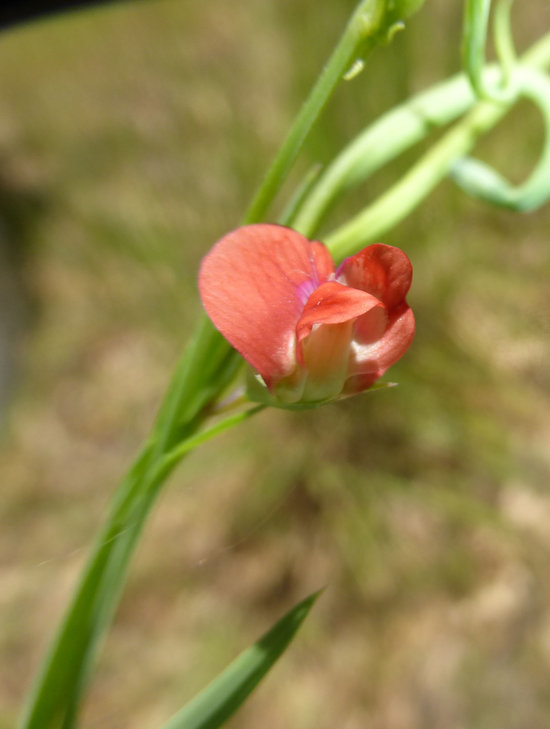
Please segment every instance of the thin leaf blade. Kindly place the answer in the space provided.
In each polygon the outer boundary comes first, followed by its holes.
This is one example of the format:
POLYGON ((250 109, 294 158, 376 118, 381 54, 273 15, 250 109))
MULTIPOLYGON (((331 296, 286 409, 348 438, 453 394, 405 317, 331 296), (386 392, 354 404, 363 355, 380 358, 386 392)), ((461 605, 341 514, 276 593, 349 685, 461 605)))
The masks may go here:
POLYGON ((239 655, 218 677, 188 703, 165 725, 162 729, 216 729, 232 716, 263 678, 289 645, 320 594, 318 590, 295 606, 252 646, 239 655))

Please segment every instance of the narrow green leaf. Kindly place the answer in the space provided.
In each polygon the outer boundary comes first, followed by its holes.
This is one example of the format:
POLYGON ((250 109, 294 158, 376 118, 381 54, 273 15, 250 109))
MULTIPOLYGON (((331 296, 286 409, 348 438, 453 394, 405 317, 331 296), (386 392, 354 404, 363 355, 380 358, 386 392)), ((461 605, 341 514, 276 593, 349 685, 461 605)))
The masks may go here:
MULTIPOLYGON (((139 476, 149 455, 149 448, 145 448, 119 489, 114 499, 111 518, 100 534, 66 615, 58 630, 27 703, 24 714, 19 725, 23 729, 47 729, 60 724, 73 694, 80 687, 84 670, 96 633, 94 626, 97 622, 96 612, 107 597, 103 592, 104 578, 111 562, 113 551, 118 549, 121 538, 126 539, 127 510, 139 482, 139 476)), ((116 596, 111 594, 111 601, 116 602, 116 596)))
MULTIPOLYGON (((61 725, 66 729, 74 726, 79 699, 86 685, 99 643, 113 616, 125 579, 129 563, 147 517, 169 472, 190 448, 188 441, 204 420, 204 407, 221 392, 241 359, 204 316, 201 325, 181 360, 158 417, 152 437, 115 493, 109 517, 98 538, 74 595, 34 684, 19 725, 20 729, 52 729, 61 725), (172 452, 178 444, 181 449, 175 459, 172 452)), ((200 434, 197 444, 208 438, 200 434)))
POLYGON ((293 608, 251 647, 234 660, 218 677, 193 699, 165 725, 163 729, 217 729, 238 709, 281 655, 289 644, 319 595, 319 591, 308 597, 293 608))

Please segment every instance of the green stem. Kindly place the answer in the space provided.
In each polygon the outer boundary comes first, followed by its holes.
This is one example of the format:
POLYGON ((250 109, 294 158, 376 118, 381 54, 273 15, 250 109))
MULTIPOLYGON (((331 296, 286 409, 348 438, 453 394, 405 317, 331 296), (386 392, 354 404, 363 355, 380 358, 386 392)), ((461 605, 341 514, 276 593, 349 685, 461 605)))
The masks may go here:
POLYGON ((63 719, 65 727, 73 726, 77 700, 84 686, 101 633, 110 620, 119 597, 127 567, 146 515, 153 503, 149 496, 156 481, 159 460, 189 431, 197 429, 204 418, 203 411, 208 400, 221 392, 239 360, 207 319, 203 317, 196 336, 179 364, 159 415, 152 435, 116 492, 109 517, 97 540, 70 605, 35 683, 20 725, 23 729, 47 729, 63 719))
POLYGON ((258 404, 242 412, 231 415, 207 429, 196 434, 178 445, 162 459, 157 467, 154 479, 160 484, 182 459, 186 455, 191 451, 225 431, 247 420, 254 415, 265 409, 264 405, 258 404))
POLYGON ((190 451, 262 410, 264 406, 257 406, 231 416, 180 443, 160 459, 148 471, 147 476, 142 476, 145 463, 150 459, 153 445, 147 445, 113 499, 110 516, 100 534, 70 609, 53 645, 21 726, 28 728, 45 729, 61 721, 66 728, 74 725, 79 699, 86 682, 96 648, 104 630, 110 622, 123 586, 124 576, 147 517, 168 477, 177 465, 190 451))
POLYGON ((446 124, 458 117, 475 104, 475 96, 465 76, 461 74, 447 81, 425 91, 386 113, 356 137, 326 169, 301 206, 292 226, 310 238, 315 235, 321 222, 337 198, 344 192, 360 183, 391 160, 427 136, 433 129, 446 124))
POLYGON ((325 242, 336 260, 340 260, 353 253, 359 248, 375 240, 409 214, 449 172, 455 161, 465 155, 473 146, 478 137, 493 126, 504 113, 504 109, 489 102, 482 102, 462 121, 438 143, 434 145, 410 171, 375 202, 359 214, 324 238, 325 242))
MULTIPOLYGON (((474 106, 476 98, 465 74, 458 75, 423 92, 385 114, 359 134, 336 158, 325 170, 301 204, 292 224, 294 228, 310 238, 316 234, 323 219, 337 199, 342 193, 362 182, 388 162, 427 136, 433 129, 449 123, 474 106)), ((550 46, 550 36, 544 36, 521 58, 521 63, 541 69, 549 65, 550 46)), ((502 75, 497 66, 491 66, 484 70, 484 78, 494 87, 502 75)), ((395 211, 397 215, 396 222, 402 218, 399 214, 400 203, 396 196, 391 199, 397 203, 395 211)), ((503 112, 508 111, 511 101, 507 107, 503 107, 503 112)), ((386 228, 382 227, 379 231, 385 232, 386 228)), ((372 235, 378 234, 376 228, 372 235)))
POLYGON ((511 32, 510 15, 511 0, 500 0, 494 18, 494 36, 498 59, 502 67, 502 74, 498 85, 489 83, 484 75, 485 59, 485 50, 489 20, 491 0, 466 0, 464 19, 463 44, 462 53, 464 67, 473 88, 479 98, 497 102, 509 102, 514 95, 512 71, 515 59, 514 45, 511 32))
MULTIPOLYGON (((504 116, 511 106, 510 102, 506 104, 480 101, 466 117, 457 124, 416 163, 405 176, 372 204, 345 224, 326 236, 324 240, 335 258, 339 260, 354 253, 357 249, 377 239, 399 222, 417 206, 450 171, 455 162, 470 151, 479 137, 490 129, 504 116)), ((543 69, 550 64, 550 33, 535 45, 522 59, 522 63, 543 69)))
POLYGON ((479 97, 485 97, 486 89, 483 79, 483 70, 485 63, 485 47, 490 10, 491 0, 466 0, 464 13, 463 44, 462 52, 463 64, 473 89, 479 97))
POLYGON ((124 575, 149 513, 161 491, 164 483, 175 468, 189 452, 225 431, 243 422, 264 408, 260 405, 226 418, 213 426, 189 438, 181 443, 159 461, 149 475, 145 488, 135 481, 133 498, 115 504, 109 524, 113 527, 102 534, 96 552, 96 564, 98 569, 103 569, 105 573, 101 583, 101 590, 89 595, 98 605, 96 609, 100 617, 90 623, 90 628, 96 640, 91 642, 85 654, 84 668, 80 671, 79 682, 66 710, 63 722, 64 729, 74 726, 78 709, 79 699, 86 683, 87 674, 91 667, 92 649, 111 620, 117 599, 123 587, 121 576, 124 575), (104 567, 105 559, 109 563, 104 567))
POLYGON ((493 25, 494 37, 494 43, 502 70, 503 74, 503 87, 505 88, 509 86, 512 80, 513 69, 517 63, 517 57, 512 34, 511 17, 511 8, 513 0, 499 0, 495 9, 493 25))
POLYGON ((285 208, 279 216, 277 222, 282 225, 294 227, 294 221, 306 200, 308 199, 315 184, 322 170, 322 166, 320 163, 313 166, 307 173, 302 181, 298 186, 285 208))
POLYGON ((386 13, 385 2, 378 0, 361 0, 351 17, 345 30, 307 99, 300 110, 280 150, 268 171, 245 216, 245 224, 256 222, 265 218, 268 208, 282 186, 306 138, 322 110, 335 89, 358 55, 364 56, 368 55, 377 42, 376 37, 382 26, 386 13))

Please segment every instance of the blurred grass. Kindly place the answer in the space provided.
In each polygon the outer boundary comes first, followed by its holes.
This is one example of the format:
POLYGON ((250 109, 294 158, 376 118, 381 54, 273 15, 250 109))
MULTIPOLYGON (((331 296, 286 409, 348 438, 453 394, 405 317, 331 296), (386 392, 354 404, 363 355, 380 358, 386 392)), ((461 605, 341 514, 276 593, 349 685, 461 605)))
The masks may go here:
MULTIPOLYGON (((416 274, 410 301, 417 315, 418 333, 410 352, 388 375, 401 386, 305 413, 270 412, 198 451, 175 476, 150 524, 85 710, 83 727, 157 727, 295 600, 326 583, 328 589, 290 652, 231 726, 238 727, 421 729, 515 729, 544 726, 550 707, 550 592, 546 575, 550 544, 549 450, 550 413, 549 209, 524 217, 486 207, 445 184, 386 239, 408 251, 416 274)), ((18 339, 19 375, 4 427, 0 464, 4 475, 0 512, 0 727, 11 727, 44 647, 65 603, 116 481, 145 433, 199 308, 195 280, 199 258, 218 237, 235 225, 353 3, 283 0, 277 3, 199 3, 156 0, 70 15, 10 32, 0 39, 0 216, 11 291, 4 317, 28 310, 27 327, 18 339)), ((342 86, 307 146, 300 168, 329 159, 361 126, 405 96, 458 70, 461 3, 431 0, 389 48, 379 50, 359 78, 342 86)), ((479 146, 481 155, 518 180, 535 162, 542 131, 536 114, 526 103, 479 146)), ((550 11, 543 0, 534 0, 513 10, 521 48, 550 26, 550 11)), ((394 181, 417 150, 379 174, 333 216, 335 220, 394 181)))

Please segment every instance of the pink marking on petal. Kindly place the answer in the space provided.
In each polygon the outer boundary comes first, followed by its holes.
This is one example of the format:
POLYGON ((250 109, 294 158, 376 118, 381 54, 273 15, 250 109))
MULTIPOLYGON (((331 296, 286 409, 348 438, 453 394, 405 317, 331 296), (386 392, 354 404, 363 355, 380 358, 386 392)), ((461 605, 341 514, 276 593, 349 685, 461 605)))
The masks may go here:
POLYGON ((298 320, 308 296, 332 271, 327 274, 329 254, 321 243, 313 244, 302 235, 288 228, 269 224, 257 224, 242 227, 228 234, 218 241, 202 261, 199 277, 199 288, 204 307, 216 327, 261 375, 268 386, 292 372, 295 366, 295 333, 298 320))
POLYGON ((400 249, 392 246, 381 244, 375 244, 367 247, 354 256, 345 259, 336 272, 336 279, 350 286, 368 292, 383 301, 390 310, 399 305, 404 299, 410 287, 412 279, 412 266, 406 254, 400 249))
MULTIPOLYGON (((330 281, 321 285, 309 298, 297 324, 296 329, 297 339, 299 346, 303 339, 309 335, 315 325, 322 324, 338 324, 356 319, 376 309, 380 309, 384 314, 385 310, 384 304, 375 297, 363 291, 349 287, 335 281, 330 281)), ((298 360, 303 364, 300 345, 298 351, 298 360)))

